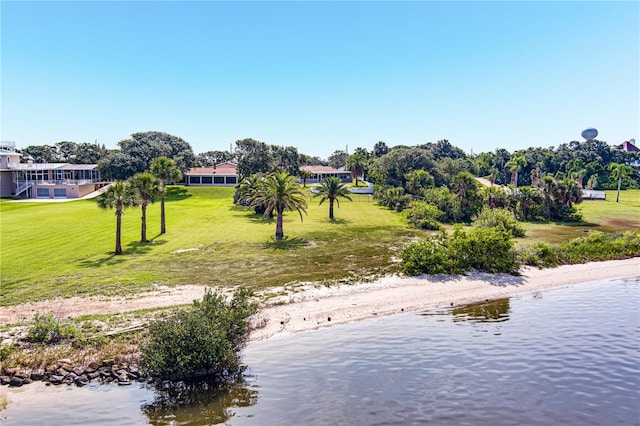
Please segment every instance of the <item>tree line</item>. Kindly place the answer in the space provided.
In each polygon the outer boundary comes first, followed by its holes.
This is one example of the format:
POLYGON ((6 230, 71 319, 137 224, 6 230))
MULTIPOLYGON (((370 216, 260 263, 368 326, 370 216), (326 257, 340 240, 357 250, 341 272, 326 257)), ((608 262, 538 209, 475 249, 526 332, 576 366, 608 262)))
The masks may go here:
POLYGON ((146 170, 151 159, 163 156, 171 159, 183 174, 192 167, 211 167, 215 164, 230 161, 236 162, 241 180, 255 173, 270 173, 277 170, 287 171, 290 175, 304 178, 300 168, 305 165, 325 165, 350 170, 355 179, 364 176, 370 181, 383 187, 401 187, 407 189, 412 171, 426 171, 421 179, 432 179, 435 187, 450 186, 455 176, 463 171, 486 178, 495 184, 519 186, 535 186, 545 176, 553 176, 558 182, 568 177, 584 189, 616 189, 619 182, 622 189, 640 186, 640 175, 634 170, 626 170, 620 183, 609 169, 609 164, 639 164, 640 153, 626 152, 612 147, 605 142, 596 140, 574 141, 547 148, 529 148, 513 152, 500 148, 492 152, 469 155, 446 140, 410 146, 402 145, 390 147, 383 141, 376 142, 370 150, 358 146, 351 155, 345 150, 336 150, 326 159, 299 153, 296 147, 272 145, 250 138, 236 141, 233 151, 208 151, 196 155, 189 143, 179 137, 161 132, 152 131, 132 134, 130 138, 119 141, 117 149, 108 149, 96 143, 77 143, 65 141, 52 145, 28 146, 21 150, 23 161, 48 162, 95 163, 106 180, 124 180, 146 170), (519 162, 515 174, 513 168, 515 159, 519 162))

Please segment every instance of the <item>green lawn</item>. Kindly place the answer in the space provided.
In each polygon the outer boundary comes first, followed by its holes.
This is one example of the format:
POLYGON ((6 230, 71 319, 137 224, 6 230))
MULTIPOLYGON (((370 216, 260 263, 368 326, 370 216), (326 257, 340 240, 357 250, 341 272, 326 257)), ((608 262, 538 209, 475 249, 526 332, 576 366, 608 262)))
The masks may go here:
MULTIPOLYGON (((77 295, 127 295, 150 289, 155 285, 193 284, 230 287, 244 285, 255 289, 304 281, 350 280, 394 270, 393 257, 404 244, 424 233, 406 227, 398 214, 376 204, 368 195, 353 195, 354 202, 342 201, 333 222, 328 219, 328 202, 319 207, 317 199, 310 199, 308 213, 301 223, 297 213, 287 212, 284 224, 285 242, 271 240, 276 224, 232 203, 233 188, 189 187, 171 187, 166 209, 168 234, 159 235, 159 202, 148 208, 148 235, 154 243, 140 244, 140 208, 128 209, 123 219, 123 246, 126 254, 114 257, 115 212, 98 209, 94 200, 80 200, 62 203, 0 201, 0 226, 1 248, 0 260, 2 305, 77 295)), ((519 246, 539 241, 555 243, 582 235, 581 229, 599 229, 605 231, 636 230, 640 228, 640 190, 621 192, 621 203, 615 203, 615 191, 608 191, 606 201, 585 201, 581 205, 586 223, 574 224, 525 223, 528 238, 518 241, 519 246)))
POLYGON ((318 199, 310 199, 308 212, 302 223, 297 213, 289 211, 285 216, 285 241, 277 242, 270 238, 275 233, 275 222, 252 214, 251 210, 232 205, 233 188, 189 187, 174 187, 166 205, 167 234, 159 235, 159 202, 148 207, 148 235, 154 243, 140 244, 140 208, 127 209, 124 216, 122 241, 125 254, 117 257, 112 254, 115 246, 115 212, 98 209, 94 200, 81 200, 63 203, 31 203, 0 200, 0 216, 2 252, 0 257, 2 305, 46 299, 57 296, 129 294, 150 289, 155 285, 199 284, 217 286, 247 286, 258 288, 295 282, 345 279, 386 272, 395 265, 391 258, 400 246, 418 232, 407 228, 397 214, 377 205, 370 197, 357 195, 353 202, 342 201, 333 222, 328 219, 328 203, 318 206, 318 199))
POLYGON ((534 242, 545 242, 551 244, 556 244, 569 239, 584 236, 584 231, 597 230, 604 232, 615 232, 632 231, 640 229, 640 190, 626 190, 620 192, 620 202, 616 204, 616 190, 606 191, 606 200, 586 200, 577 206, 582 212, 584 221, 577 223, 564 223, 560 222, 554 223, 523 223, 527 233, 527 238, 519 241, 519 245, 528 245, 534 242))

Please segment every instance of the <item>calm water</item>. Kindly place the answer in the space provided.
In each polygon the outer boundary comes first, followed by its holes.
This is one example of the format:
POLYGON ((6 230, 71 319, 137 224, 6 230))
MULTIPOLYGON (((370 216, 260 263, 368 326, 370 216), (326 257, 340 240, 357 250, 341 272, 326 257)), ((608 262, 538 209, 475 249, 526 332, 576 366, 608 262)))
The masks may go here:
POLYGON ((235 386, 217 390, 205 384, 184 388, 159 391, 141 386, 46 387, 37 383, 20 389, 3 389, 9 402, 2 414, 2 425, 35 424, 118 424, 154 424, 158 425, 227 423, 234 425, 355 425, 412 424, 459 425, 640 425, 640 279, 625 281, 605 281, 585 284, 455 309, 393 316, 251 344, 244 352, 248 368, 235 386))

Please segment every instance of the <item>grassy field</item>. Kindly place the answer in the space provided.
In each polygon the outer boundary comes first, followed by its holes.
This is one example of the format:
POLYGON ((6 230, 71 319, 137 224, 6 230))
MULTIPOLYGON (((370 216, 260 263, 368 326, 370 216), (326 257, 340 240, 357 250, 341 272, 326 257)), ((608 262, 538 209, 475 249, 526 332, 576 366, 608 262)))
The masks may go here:
POLYGON ((63 203, 55 203, 0 201, 0 216, 2 251, 0 258, 2 305, 62 296, 102 294, 129 294, 150 289, 155 285, 198 284, 229 287, 244 285, 256 288, 310 280, 316 281, 345 279, 386 272, 393 266, 392 255, 417 231, 406 228, 398 215, 375 204, 369 196, 354 196, 354 202, 341 202, 334 221, 328 220, 328 203, 318 206, 318 199, 310 199, 308 212, 302 223, 297 213, 286 213, 284 227, 286 240, 277 242, 271 238, 275 231, 275 221, 252 215, 253 211, 232 204, 232 188, 174 187, 167 203, 167 234, 159 235, 159 202, 148 208, 148 235, 154 239, 152 243, 140 244, 140 208, 127 209, 124 217, 122 241, 125 254, 117 257, 112 254, 115 244, 115 212, 98 209, 94 200, 81 200, 63 203))
MULTIPOLYGON (((251 210, 232 205, 233 188, 189 187, 171 187, 167 205, 167 234, 159 235, 159 202, 148 208, 148 236, 154 238, 152 243, 140 244, 140 208, 128 209, 123 219, 122 243, 126 254, 114 257, 115 217, 113 211, 99 210, 94 200, 80 200, 61 203, 0 201, 0 229, 1 245, 0 266, 1 306, 50 298, 89 295, 129 295, 161 285, 193 284, 228 287, 247 286, 255 289, 304 281, 352 280, 393 271, 396 265, 393 259, 399 248, 411 240, 422 235, 421 231, 407 228, 398 214, 376 204, 368 195, 354 195, 354 202, 342 201, 333 222, 328 219, 328 203, 318 206, 317 199, 310 199, 308 213, 301 223, 297 213, 286 213, 284 227, 286 241, 274 242, 275 222, 252 214, 251 210)), ((619 231, 640 228, 640 190, 622 192, 621 203, 615 203, 615 190, 607 194, 607 201, 588 201, 581 204, 586 223, 574 224, 525 223, 528 235, 519 245, 540 241, 555 243, 582 235, 580 229, 599 229, 605 231, 619 231)))

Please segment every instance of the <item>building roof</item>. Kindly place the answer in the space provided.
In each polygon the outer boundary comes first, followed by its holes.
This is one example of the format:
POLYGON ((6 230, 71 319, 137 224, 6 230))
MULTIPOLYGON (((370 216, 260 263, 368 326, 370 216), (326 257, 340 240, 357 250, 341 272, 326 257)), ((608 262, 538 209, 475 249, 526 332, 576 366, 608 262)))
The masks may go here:
POLYGON ((617 146, 617 148, 627 152, 640 152, 640 149, 633 144, 633 143, 629 141, 626 141, 622 143, 623 144, 617 146))
POLYGON ((219 164, 214 167, 198 167, 189 169, 185 174, 188 175, 211 175, 215 174, 218 175, 237 175, 237 165, 229 162, 219 164))
POLYGON ((306 170, 313 173, 318 174, 341 173, 350 173, 347 171, 341 170, 333 168, 328 166, 316 165, 306 165, 299 168, 302 170, 306 170))
POLYGON ((26 171, 33 170, 93 170, 98 166, 95 164, 80 164, 58 163, 18 163, 16 164, 12 164, 9 168, 4 170, 22 170, 26 171))
POLYGON ((499 185, 498 185, 485 178, 481 177, 475 177, 476 181, 477 181, 481 184, 488 187, 495 186, 501 186, 499 185))

